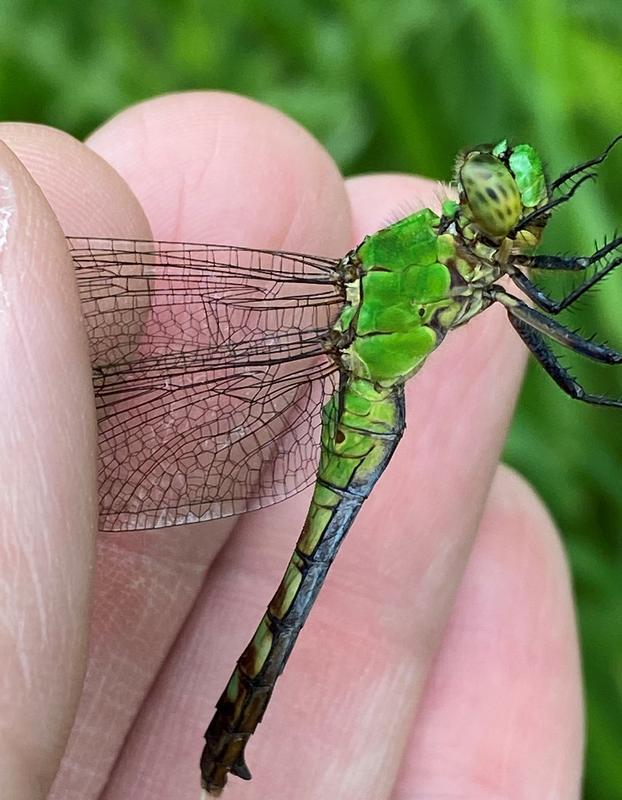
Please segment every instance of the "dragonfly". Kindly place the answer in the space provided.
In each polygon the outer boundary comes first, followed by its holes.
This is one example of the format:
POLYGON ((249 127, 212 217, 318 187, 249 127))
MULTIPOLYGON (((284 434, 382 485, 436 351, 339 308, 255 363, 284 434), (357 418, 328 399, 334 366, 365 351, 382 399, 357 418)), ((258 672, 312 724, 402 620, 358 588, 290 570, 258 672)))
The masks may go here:
POLYGON ((568 202, 622 137, 621 133, 600 154, 548 180, 537 151, 529 144, 510 145, 507 140, 462 151, 457 157, 453 182, 455 199, 445 199, 439 214, 425 207, 369 236, 341 259, 219 245, 68 237, 89 336, 99 433, 100 529, 110 531, 142 530, 215 519, 271 505, 315 484, 306 520, 283 577, 251 641, 239 658, 207 729, 200 764, 203 793, 219 797, 230 774, 249 780, 245 749, 260 720, 333 561, 360 508, 385 469, 405 429, 404 386, 449 333, 497 302, 504 307, 511 325, 540 364, 566 395, 589 404, 622 408, 622 400, 588 392, 561 363, 550 342, 604 364, 622 364, 622 353, 573 331, 554 319, 622 263, 622 236, 616 236, 588 255, 550 255, 535 253, 543 232, 556 209, 568 202), (581 273, 582 282, 558 300, 532 280, 531 270, 581 273))

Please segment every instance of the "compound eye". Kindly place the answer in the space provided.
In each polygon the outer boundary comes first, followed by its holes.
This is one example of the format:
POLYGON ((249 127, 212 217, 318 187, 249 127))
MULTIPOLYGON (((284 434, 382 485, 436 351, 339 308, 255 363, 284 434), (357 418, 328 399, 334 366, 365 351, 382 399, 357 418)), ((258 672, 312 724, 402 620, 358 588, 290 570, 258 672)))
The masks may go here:
POLYGON ((520 220, 522 212, 522 205, 520 193, 513 176, 506 166, 497 158, 491 154, 478 152, 466 157, 460 169, 460 184, 466 198, 471 217, 477 226, 486 234, 494 238, 504 238, 520 220))

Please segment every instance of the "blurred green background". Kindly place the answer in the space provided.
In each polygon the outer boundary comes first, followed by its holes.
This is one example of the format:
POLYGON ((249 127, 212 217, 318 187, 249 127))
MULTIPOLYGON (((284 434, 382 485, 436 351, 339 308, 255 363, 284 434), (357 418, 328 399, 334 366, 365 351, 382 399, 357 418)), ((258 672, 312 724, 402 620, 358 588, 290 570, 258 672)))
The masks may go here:
MULTIPOLYGON (((243 93, 277 106, 309 128, 331 152, 344 172, 402 170, 447 180, 456 150, 466 145, 505 137, 533 143, 547 159, 551 174, 597 153, 622 127, 622 8, 618 0, 551 0, 431 2, 420 0, 278 0, 155 1, 131 5, 117 0, 91 5, 76 1, 0 0, 0 118, 45 122, 81 137, 124 106, 157 93, 190 88, 221 88, 243 93)), ((541 370, 531 366, 526 380, 504 457, 532 482, 554 513, 570 553, 579 611, 587 689, 589 734, 584 797, 590 800, 622 799, 622 412, 588 408, 566 399, 541 370)), ((586 186, 547 231, 547 252, 589 252, 596 240, 622 226, 622 145, 604 166, 598 183, 586 186)), ((572 317, 576 325, 622 348, 622 273, 608 280, 572 317)), ((569 356, 564 360, 594 390, 622 397, 622 370, 579 363, 569 356)))

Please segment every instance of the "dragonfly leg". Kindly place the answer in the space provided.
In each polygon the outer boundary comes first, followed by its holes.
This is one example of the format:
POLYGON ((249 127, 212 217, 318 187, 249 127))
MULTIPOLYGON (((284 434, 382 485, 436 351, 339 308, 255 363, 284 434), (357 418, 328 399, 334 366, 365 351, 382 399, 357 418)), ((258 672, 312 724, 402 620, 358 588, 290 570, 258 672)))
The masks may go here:
POLYGON ((602 396, 587 393, 583 387, 561 364, 555 355, 545 343, 539 333, 516 317, 509 315, 511 323, 534 356, 562 390, 573 399, 577 399, 588 404, 608 406, 622 408, 622 399, 618 400, 602 396))
POLYGON ((577 174, 601 163, 605 160, 613 148, 622 138, 622 134, 619 134, 610 142, 602 153, 595 157, 587 161, 573 167, 563 173, 554 181, 549 186, 549 190, 554 191, 577 174))
POLYGON ((521 221, 515 226, 514 232, 519 231, 534 225, 543 227, 549 217, 552 210, 557 207, 570 200, 582 184, 589 180, 596 179, 596 173, 592 172, 587 172, 575 180, 566 192, 548 201, 545 205, 537 207, 534 211, 522 217, 521 221))
MULTIPOLYGON (((622 263, 622 255, 614 258, 587 280, 559 300, 554 300, 517 268, 508 272, 511 279, 527 296, 541 308, 552 314, 557 314, 572 305, 575 301, 608 275, 622 263)), ((596 265, 610 254, 622 247, 622 236, 618 236, 591 255, 586 257, 565 257, 542 255, 531 258, 524 266, 532 269, 578 271, 585 270, 592 266, 596 265)))
POLYGON ((507 293, 502 289, 495 287, 493 291, 493 298, 504 305, 511 319, 516 319, 556 341, 566 348, 599 362, 610 364, 622 364, 622 353, 604 344, 600 344, 569 329, 535 309, 530 307, 517 298, 507 293))
POLYGON ((597 344, 560 325, 506 292, 499 287, 494 287, 493 297, 504 305, 511 323, 534 356, 547 372, 564 392, 573 398, 589 404, 609 406, 622 408, 622 400, 587 393, 583 387, 566 369, 543 339, 543 333, 561 344, 566 348, 597 361, 609 364, 622 364, 622 354, 602 344, 597 344))
POLYGON ((206 743, 201 760, 202 787, 213 796, 219 796, 226 782, 228 772, 246 780, 251 777, 244 756, 246 744, 262 718, 277 680, 284 667, 339 548, 360 508, 389 461, 405 428, 403 386, 378 390, 368 381, 354 381, 334 394, 324 410, 320 464, 315 490, 303 529, 283 578, 253 638, 240 658, 225 690, 217 704, 216 712, 205 734, 206 743))

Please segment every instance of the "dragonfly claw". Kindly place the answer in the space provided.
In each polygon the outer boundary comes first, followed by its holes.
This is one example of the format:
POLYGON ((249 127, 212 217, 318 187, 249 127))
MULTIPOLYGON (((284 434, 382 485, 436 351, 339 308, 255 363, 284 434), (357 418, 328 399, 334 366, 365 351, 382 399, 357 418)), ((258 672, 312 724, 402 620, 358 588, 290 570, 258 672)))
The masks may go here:
POLYGON ((243 753, 239 757, 233 766, 230 773, 244 780, 251 780, 252 776, 250 771, 244 760, 243 753))

